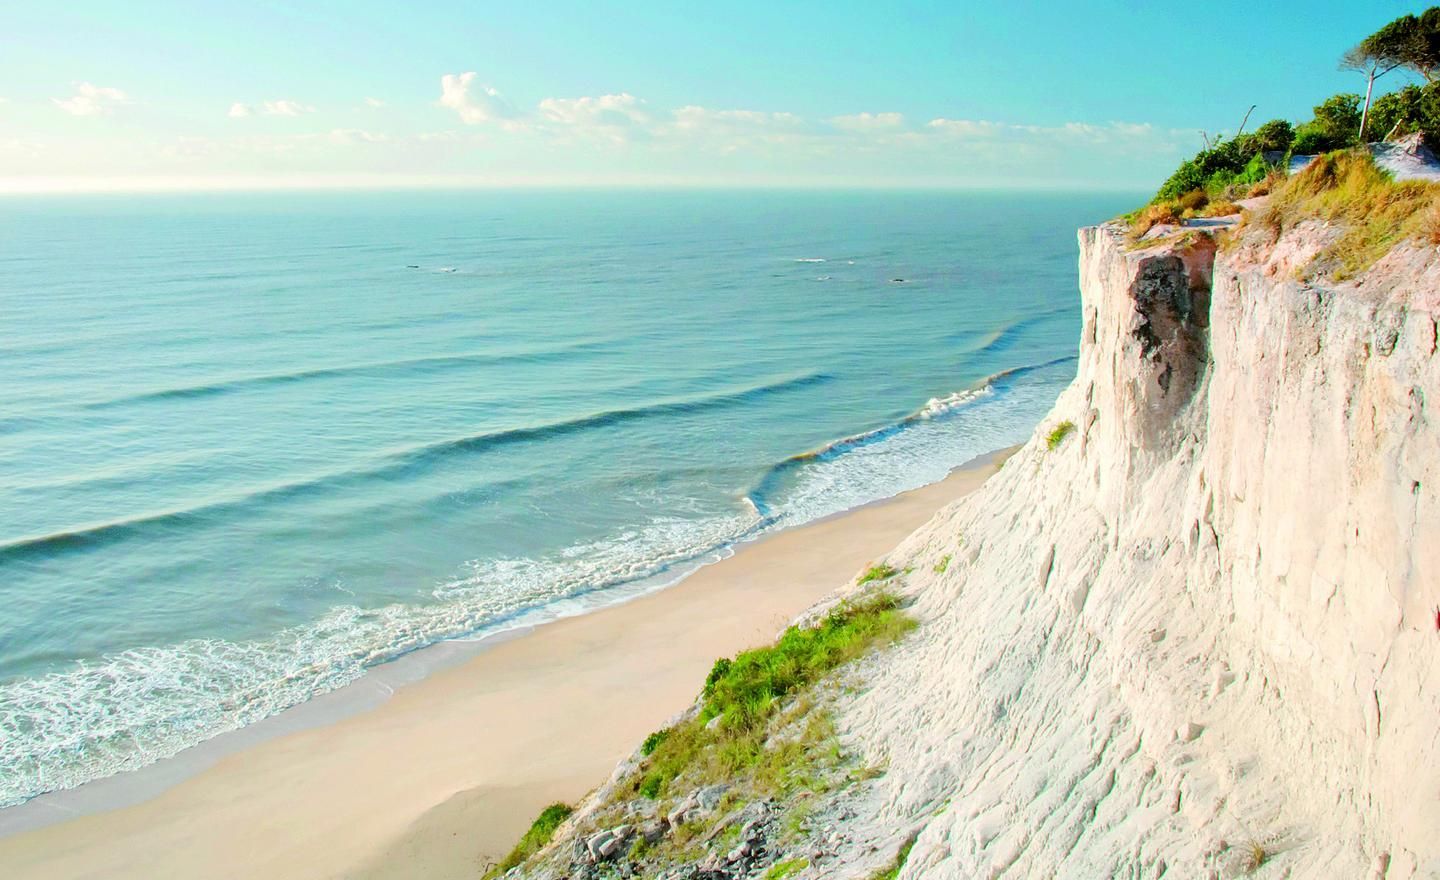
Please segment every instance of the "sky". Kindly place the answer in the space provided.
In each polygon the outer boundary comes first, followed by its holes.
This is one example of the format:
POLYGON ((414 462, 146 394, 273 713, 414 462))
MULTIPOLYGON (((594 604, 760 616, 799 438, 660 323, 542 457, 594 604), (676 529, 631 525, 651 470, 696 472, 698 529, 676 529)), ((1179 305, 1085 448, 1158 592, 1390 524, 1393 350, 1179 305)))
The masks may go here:
MULTIPOLYGON (((1394 17, 1425 8, 1399 0, 1167 3, 1134 0, 970 2, 567 2, 167 2, 7 0, 0 30, 0 192, 420 186, 724 186, 1150 189, 1202 144, 1201 132, 1232 132, 1253 103, 1252 126, 1268 118, 1308 119, 1310 108, 1331 93, 1364 90, 1364 79, 1336 67, 1340 53, 1394 17)), ((1378 83, 1383 92, 1406 82, 1397 72, 1378 83)))

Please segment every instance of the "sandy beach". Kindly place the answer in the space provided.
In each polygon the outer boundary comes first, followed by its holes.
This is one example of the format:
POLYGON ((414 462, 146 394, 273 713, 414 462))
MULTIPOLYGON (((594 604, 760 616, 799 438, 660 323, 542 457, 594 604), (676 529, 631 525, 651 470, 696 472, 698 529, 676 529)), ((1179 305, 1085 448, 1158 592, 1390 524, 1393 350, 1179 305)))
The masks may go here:
POLYGON ((546 803, 576 800, 602 781, 640 739, 690 704, 714 659, 770 640, 788 621, 881 556, 940 509, 980 485, 998 466, 985 463, 955 471, 946 480, 857 510, 743 545, 732 557, 701 569, 676 586, 604 610, 544 625, 404 688, 380 705, 335 723, 274 738, 226 757, 148 800, 0 839, 0 865, 6 878, 329 878, 471 877, 509 848, 546 803))

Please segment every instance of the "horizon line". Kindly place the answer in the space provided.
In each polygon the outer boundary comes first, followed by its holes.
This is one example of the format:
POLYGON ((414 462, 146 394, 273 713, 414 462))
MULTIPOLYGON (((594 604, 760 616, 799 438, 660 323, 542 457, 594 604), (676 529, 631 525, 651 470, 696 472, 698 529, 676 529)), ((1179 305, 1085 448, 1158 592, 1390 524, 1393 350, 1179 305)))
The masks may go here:
POLYGON ((462 176, 448 177, 414 175, 354 175, 333 177, 268 177, 256 176, 225 178, 120 176, 97 178, 51 177, 0 177, 0 196, 245 193, 296 192, 539 190, 854 190, 1015 191, 1054 192, 1149 192, 1154 186, 1130 183, 1029 180, 989 181, 938 179, 850 180, 826 178, 724 180, 657 177, 616 178, 600 180, 537 177, 502 180, 462 176))

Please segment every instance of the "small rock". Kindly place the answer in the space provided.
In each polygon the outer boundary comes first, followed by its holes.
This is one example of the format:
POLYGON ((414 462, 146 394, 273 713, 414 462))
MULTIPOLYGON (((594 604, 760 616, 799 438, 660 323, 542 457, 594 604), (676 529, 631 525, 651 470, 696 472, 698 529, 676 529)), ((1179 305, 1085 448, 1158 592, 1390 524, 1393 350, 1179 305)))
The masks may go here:
POLYGON ((693 812, 697 811, 699 806, 692 794, 691 796, 681 801, 665 818, 670 827, 677 827, 690 819, 693 812))
POLYGON ((728 785, 721 783, 699 789, 693 796, 700 809, 706 812, 714 811, 718 806, 721 799, 729 789, 728 785))
POLYGON ((597 861, 603 857, 600 854, 602 847, 609 842, 613 835, 608 831, 603 831, 590 836, 585 843, 588 859, 591 862, 597 861))
POLYGON ((1191 742, 1200 736, 1204 729, 1202 725, 1192 721, 1188 721, 1177 729, 1176 738, 1183 742, 1191 742))
POLYGON ((608 859, 617 854, 624 842, 621 837, 612 836, 603 842, 597 849, 597 854, 600 859, 608 859))
POLYGON ((648 844, 654 844, 660 841, 665 835, 668 830, 669 826, 666 820, 662 818, 652 820, 643 824, 639 827, 638 832, 643 840, 648 844))

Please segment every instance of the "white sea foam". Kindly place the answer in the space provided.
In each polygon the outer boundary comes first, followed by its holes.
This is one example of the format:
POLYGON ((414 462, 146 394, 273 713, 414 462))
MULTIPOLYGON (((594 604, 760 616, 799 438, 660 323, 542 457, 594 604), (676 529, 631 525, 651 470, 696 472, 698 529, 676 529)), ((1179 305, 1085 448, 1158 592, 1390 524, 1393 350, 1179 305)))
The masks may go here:
POLYGON ((983 397, 994 393, 994 387, 987 384, 981 388, 958 391, 947 395, 930 399, 917 413, 920 418, 927 419, 949 412, 983 397))
POLYGON ((369 608, 339 606, 311 625, 289 628, 267 639, 240 643, 211 638, 125 651, 55 673, 0 683, 0 807, 148 764, 226 731, 237 729, 358 679, 366 668, 437 641, 494 630, 524 611, 559 601, 597 606, 611 602, 638 582, 724 556, 735 543, 769 529, 800 524, 943 478, 949 469, 973 457, 1019 441, 1054 399, 1051 382, 995 391, 991 386, 938 397, 897 425, 839 444, 805 462, 778 495, 726 516, 663 517, 599 541, 577 544, 543 559, 511 558, 476 561, 464 576, 436 587, 432 603, 369 608))
POLYGON ((662 518, 602 541, 574 545, 548 559, 498 559, 472 563, 469 575, 436 588, 434 605, 389 605, 378 609, 339 606, 311 625, 286 629, 266 640, 240 643, 211 639, 129 650, 49 675, 19 679, 0 685, 0 807, 17 803, 46 791, 69 788, 90 780, 142 767, 225 731, 236 729, 356 680, 371 666, 441 639, 482 631, 527 608, 566 598, 592 599, 597 605, 611 598, 602 589, 648 577, 718 550, 760 527, 758 514, 750 511, 733 516, 694 520, 662 518))
POLYGON ((827 258, 798 258, 793 261, 800 263, 822 263, 827 262, 827 258))

